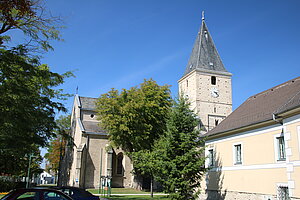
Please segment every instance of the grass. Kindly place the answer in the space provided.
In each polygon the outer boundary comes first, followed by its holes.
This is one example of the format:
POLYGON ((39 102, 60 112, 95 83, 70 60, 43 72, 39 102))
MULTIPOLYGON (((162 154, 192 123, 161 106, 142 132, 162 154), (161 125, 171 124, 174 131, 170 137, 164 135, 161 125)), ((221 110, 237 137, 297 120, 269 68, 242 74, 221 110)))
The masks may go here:
MULTIPOLYGON (((149 194, 150 196, 150 192, 147 192, 138 190, 131 188, 112 188, 111 190, 111 194, 149 194)), ((99 194, 99 189, 88 189, 88 191, 94 194, 99 194)))
MULTIPOLYGON (((108 199, 113 200, 169 200, 171 199, 166 196, 156 195, 152 198, 150 196, 150 192, 147 192, 134 189, 130 188, 112 188, 112 195, 108 199), (114 194, 145 194, 143 195, 121 195, 113 195, 114 194)), ((98 194, 100 190, 96 189, 88 189, 88 191, 94 194, 98 194)), ((4 195, 5 194, 0 194, 0 198, 2 198, 4 195)), ((156 194, 158 193, 153 193, 156 194)))
MULTIPOLYGON (((130 188, 112 188, 111 195, 108 199, 113 200, 169 200, 171 199, 166 196, 160 195, 155 195, 152 199, 150 196, 150 192, 147 192, 134 189, 130 188), (138 195, 124 195, 126 194, 140 194, 138 195), (125 194, 123 195, 113 195, 115 194, 125 194), (139 195, 142 194, 144 195, 139 195)), ((94 194, 99 194, 99 190, 97 189, 88 189, 88 191, 94 194)), ((154 194, 159 194, 155 192, 154 194)))

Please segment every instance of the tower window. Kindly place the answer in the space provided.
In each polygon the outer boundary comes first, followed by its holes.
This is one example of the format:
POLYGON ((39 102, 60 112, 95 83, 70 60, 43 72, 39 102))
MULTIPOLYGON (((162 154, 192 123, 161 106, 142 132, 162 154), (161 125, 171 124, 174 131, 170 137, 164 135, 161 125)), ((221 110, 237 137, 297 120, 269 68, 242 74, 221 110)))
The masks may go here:
POLYGON ((214 113, 216 113, 216 107, 214 107, 214 113))
POLYGON ((211 78, 211 83, 212 85, 216 85, 216 78, 217 77, 213 76, 211 78))
POLYGON ((219 120, 215 120, 215 125, 216 127, 219 123, 219 120))
POLYGON ((188 80, 186 80, 186 85, 188 88, 188 80))

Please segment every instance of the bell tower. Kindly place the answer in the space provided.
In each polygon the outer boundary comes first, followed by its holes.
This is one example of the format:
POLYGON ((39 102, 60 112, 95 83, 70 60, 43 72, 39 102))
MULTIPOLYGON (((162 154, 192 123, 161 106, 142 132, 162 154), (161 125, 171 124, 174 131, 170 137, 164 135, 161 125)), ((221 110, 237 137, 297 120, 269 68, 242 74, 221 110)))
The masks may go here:
POLYGON ((190 58, 186 66, 185 72, 178 82, 179 86, 179 93, 185 96, 190 103, 190 107, 200 119, 201 121, 200 125, 201 133, 205 133, 216 126, 226 117, 232 112, 232 97, 231 78, 232 74, 226 70, 219 55, 205 22, 204 16, 204 12, 202 12, 202 23, 194 44, 190 58))

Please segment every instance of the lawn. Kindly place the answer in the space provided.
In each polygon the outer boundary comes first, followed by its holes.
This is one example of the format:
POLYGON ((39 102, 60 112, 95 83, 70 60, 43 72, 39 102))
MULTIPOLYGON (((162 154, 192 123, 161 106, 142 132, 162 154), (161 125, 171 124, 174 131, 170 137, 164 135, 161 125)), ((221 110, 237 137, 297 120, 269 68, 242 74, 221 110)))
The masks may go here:
MULTIPOLYGON (((149 194, 150 196, 150 192, 147 192, 138 190, 131 188, 111 188, 111 194, 149 194)), ((99 189, 88 189, 88 191, 94 194, 99 194, 99 189)))
MULTIPOLYGON (((154 193, 155 196, 152 199, 150 196, 150 192, 147 192, 134 189, 130 188, 112 188, 111 195, 108 199, 113 200, 171 200, 165 195, 158 195, 162 193, 154 193), (122 194, 120 195, 113 195, 115 194, 122 194), (134 194, 132 195, 127 195, 129 194, 134 194), (123 194, 125 195, 122 195, 123 194), (137 195, 134 195, 135 194, 137 195)), ((99 190, 97 189, 89 189, 87 190, 94 194, 99 194, 99 190)))
MULTIPOLYGON (((160 195, 157 193, 153 193, 159 195, 155 195, 152 199, 150 196, 150 192, 141 191, 130 188, 112 188, 112 195, 107 199, 114 200, 171 200, 165 195, 160 195), (113 195, 115 194, 138 194, 136 195, 113 195), (144 195, 141 195, 142 194, 144 195)), ((94 194, 99 194, 99 190, 97 189, 89 189, 87 190, 94 194)), ((5 194, 0 194, 0 198, 2 198, 4 195, 5 194)))

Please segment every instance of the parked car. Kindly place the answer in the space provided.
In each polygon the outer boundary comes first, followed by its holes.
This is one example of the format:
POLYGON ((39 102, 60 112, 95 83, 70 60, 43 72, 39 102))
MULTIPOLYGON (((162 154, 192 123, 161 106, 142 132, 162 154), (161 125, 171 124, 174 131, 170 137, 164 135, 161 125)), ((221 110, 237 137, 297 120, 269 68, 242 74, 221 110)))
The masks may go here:
POLYGON ((77 200, 100 200, 100 198, 83 189, 75 187, 67 186, 63 186, 59 187, 50 187, 56 190, 58 190, 64 193, 72 198, 72 199, 77 200))
POLYGON ((14 200, 18 199, 23 200, 73 200, 73 199, 62 192, 54 189, 44 188, 31 188, 27 189, 16 189, 12 191, 0 199, 3 200, 14 200))

